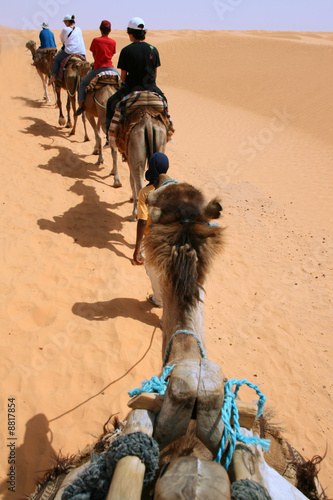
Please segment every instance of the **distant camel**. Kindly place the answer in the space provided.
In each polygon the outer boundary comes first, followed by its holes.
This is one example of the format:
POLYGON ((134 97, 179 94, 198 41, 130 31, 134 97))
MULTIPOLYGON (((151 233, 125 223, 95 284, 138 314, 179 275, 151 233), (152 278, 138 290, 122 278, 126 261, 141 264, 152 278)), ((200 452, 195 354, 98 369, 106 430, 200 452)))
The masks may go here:
MULTIPOLYGON (((67 128, 72 128, 69 135, 74 135, 76 130, 77 118, 75 115, 76 107, 76 93, 79 87, 80 81, 80 76, 75 65, 79 62, 82 62, 80 58, 76 56, 72 56, 65 67, 63 79, 62 80, 56 79, 55 83, 55 87, 57 98, 57 105, 59 109, 59 119, 58 124, 67 128), (62 110, 61 93, 61 88, 67 91, 67 103, 66 107, 67 111, 67 123, 64 117, 62 110), (72 125, 70 110, 71 106, 73 111, 74 121, 74 125, 72 125)), ((88 141, 89 139, 86 128, 85 116, 83 113, 82 118, 85 134, 84 141, 88 141)), ((90 67, 86 66, 86 73, 89 71, 90 67)))
POLYGON ((36 50, 36 42, 31 40, 26 43, 26 48, 31 51, 35 66, 40 77, 42 81, 44 90, 44 100, 47 102, 51 102, 48 94, 48 81, 51 75, 54 57, 57 51, 57 48, 49 48, 36 50))
MULTIPOLYGON (((95 135, 95 144, 93 154, 98 156, 97 164, 99 165, 104 163, 102 140, 100 132, 101 128, 106 136, 106 106, 108 98, 115 93, 119 86, 117 75, 108 76, 106 75, 100 77, 95 87, 91 90, 87 90, 84 106, 85 111, 84 113, 92 127, 95 135)), ((113 165, 110 175, 114 175, 114 180, 113 187, 121 187, 122 185, 119 177, 118 168, 117 148, 114 143, 110 145, 113 165)), ((85 62, 78 62, 76 65, 77 70, 81 77, 86 75, 91 67, 89 63, 85 62)))
MULTIPOLYGON (((127 162, 130 170, 130 182, 132 191, 133 205, 132 213, 130 220, 137 220, 138 198, 138 194, 143 185, 145 168, 148 158, 155 152, 160 152, 164 153, 167 142, 174 131, 172 124, 168 117, 148 104, 137 107, 135 110, 130 112, 124 122, 119 125, 116 131, 115 138, 109 141, 111 145, 115 140, 118 150, 123 154, 123 160, 127 162)), ((148 92, 141 92, 141 94, 155 95, 148 92)))

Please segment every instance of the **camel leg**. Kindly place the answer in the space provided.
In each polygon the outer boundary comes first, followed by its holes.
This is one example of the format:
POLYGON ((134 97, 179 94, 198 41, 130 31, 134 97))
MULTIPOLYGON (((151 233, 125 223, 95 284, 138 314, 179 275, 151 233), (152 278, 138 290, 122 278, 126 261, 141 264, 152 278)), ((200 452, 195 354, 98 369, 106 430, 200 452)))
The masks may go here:
POLYGON ((145 139, 145 128, 137 126, 132 129, 128 145, 128 164, 131 176, 130 179, 133 196, 133 211, 130 220, 137 220, 138 198, 138 194, 143 185, 145 165, 146 165, 147 153, 145 139))
POLYGON ((86 142, 90 140, 87 132, 86 121, 86 116, 84 112, 82 115, 82 119, 84 130, 85 135, 84 136, 84 142, 86 142))
POLYGON ((113 187, 115 188, 122 187, 122 184, 120 180, 118 169, 118 154, 117 149, 115 146, 111 145, 112 167, 112 169, 110 175, 114 175, 114 180, 113 187))
POLYGON ((132 200, 133 202, 133 209, 132 214, 129 218, 130 221, 137 221, 138 203, 138 193, 136 189, 135 182, 132 174, 130 170, 130 184, 132 192, 131 202, 132 200))
POLYGON ((48 92, 48 87, 47 83, 48 81, 48 77, 45 75, 43 75, 43 80, 44 94, 44 98, 45 102, 50 102, 50 100, 48 92))
POLYGON ((59 109, 59 117, 58 122, 60 126, 64 126, 66 122, 62 111, 61 92, 61 88, 59 85, 55 85, 55 88, 57 100, 57 105, 59 109))
POLYGON ((55 83, 52 84, 54 96, 55 102, 55 106, 57 106, 57 95, 55 83))
POLYGON ((68 93, 67 96, 67 102, 66 106, 67 114, 67 119, 66 128, 72 128, 72 129, 69 135, 71 136, 72 135, 75 133, 75 124, 76 126, 75 119, 77 117, 74 117, 74 126, 72 127, 71 115, 70 116, 71 104, 71 99, 68 93))
POLYGON ((95 144, 94 149, 92 154, 94 155, 98 155, 98 159, 96 163, 97 165, 102 164, 104 163, 104 159, 102 149, 102 144, 101 137, 99 131, 99 126, 98 122, 96 123, 95 117, 87 112, 87 118, 89 122, 93 129, 95 137, 95 144))

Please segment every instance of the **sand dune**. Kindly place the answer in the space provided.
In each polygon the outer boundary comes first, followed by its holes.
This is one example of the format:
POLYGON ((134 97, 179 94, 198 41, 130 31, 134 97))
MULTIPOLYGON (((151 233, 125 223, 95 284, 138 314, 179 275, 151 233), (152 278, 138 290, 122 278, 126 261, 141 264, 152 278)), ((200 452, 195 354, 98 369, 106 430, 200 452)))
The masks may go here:
MULTIPOLYGON (((328 33, 184 31, 149 32, 148 40, 159 48, 162 64, 158 77, 159 86, 165 91, 176 130, 174 141, 167 146, 172 176, 202 188, 207 196, 223 198, 226 245, 208 281, 205 314, 206 338, 210 359, 220 364, 227 377, 244 378, 259 385, 287 431, 287 439, 307 458, 327 452, 319 477, 329 496, 333 496, 332 441, 332 257, 333 253, 332 180, 332 67, 333 35, 328 33)), ((77 452, 101 433, 103 425, 113 412, 126 417, 127 391, 159 372, 161 365, 160 310, 151 309, 145 297, 150 288, 144 269, 130 265, 135 239, 135 225, 128 220, 131 211, 128 167, 119 159, 123 189, 113 190, 110 179, 111 157, 106 150, 106 166, 98 167, 92 154, 93 142, 84 143, 82 122, 75 137, 58 126, 55 105, 43 103, 41 82, 24 48, 25 41, 38 38, 38 32, 22 32, 3 27, 0 32, 1 116, 1 241, 2 261, 1 284, 1 402, 6 410, 8 397, 16 397, 17 433, 17 496, 7 493, 8 452, 2 449, 0 496, 17 499, 32 492, 39 473, 52 465, 52 454, 60 450, 64 455, 77 452)), ((114 31, 118 51, 129 42, 125 33, 114 31)), ((85 32, 86 46, 98 32, 85 32)), ((253 394, 244 390, 243 399, 253 399, 253 394)), ((7 426, 2 425, 3 436, 8 439, 7 426)))

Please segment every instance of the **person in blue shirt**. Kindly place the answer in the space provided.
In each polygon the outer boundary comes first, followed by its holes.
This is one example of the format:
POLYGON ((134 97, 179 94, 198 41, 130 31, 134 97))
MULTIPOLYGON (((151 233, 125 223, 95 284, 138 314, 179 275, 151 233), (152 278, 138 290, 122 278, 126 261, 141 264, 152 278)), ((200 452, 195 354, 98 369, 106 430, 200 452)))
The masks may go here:
POLYGON ((44 22, 43 21, 42 25, 42 29, 39 34, 40 44, 36 51, 32 56, 33 60, 32 66, 36 66, 36 64, 40 59, 43 52, 43 49, 51 48, 56 49, 56 45, 54 35, 48 28, 48 24, 44 22))
POLYGON ((48 24, 44 22, 43 21, 42 25, 42 29, 39 34, 40 44, 41 45, 37 48, 39 49, 52 48, 56 48, 56 45, 54 36, 53 32, 48 29, 48 24))

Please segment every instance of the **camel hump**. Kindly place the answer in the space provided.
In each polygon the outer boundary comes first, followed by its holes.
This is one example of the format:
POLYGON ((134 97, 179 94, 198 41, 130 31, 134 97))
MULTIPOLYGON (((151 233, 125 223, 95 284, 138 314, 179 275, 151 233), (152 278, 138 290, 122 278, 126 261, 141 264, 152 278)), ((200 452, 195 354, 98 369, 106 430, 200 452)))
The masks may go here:
POLYGON ((57 51, 57 48, 51 47, 47 47, 49 48, 42 48, 38 49, 39 52, 45 55, 54 53, 54 55, 57 51))
POLYGON ((72 55, 68 58, 66 58, 67 62, 67 64, 71 63, 75 63, 82 62, 83 58, 79 55, 72 55))

